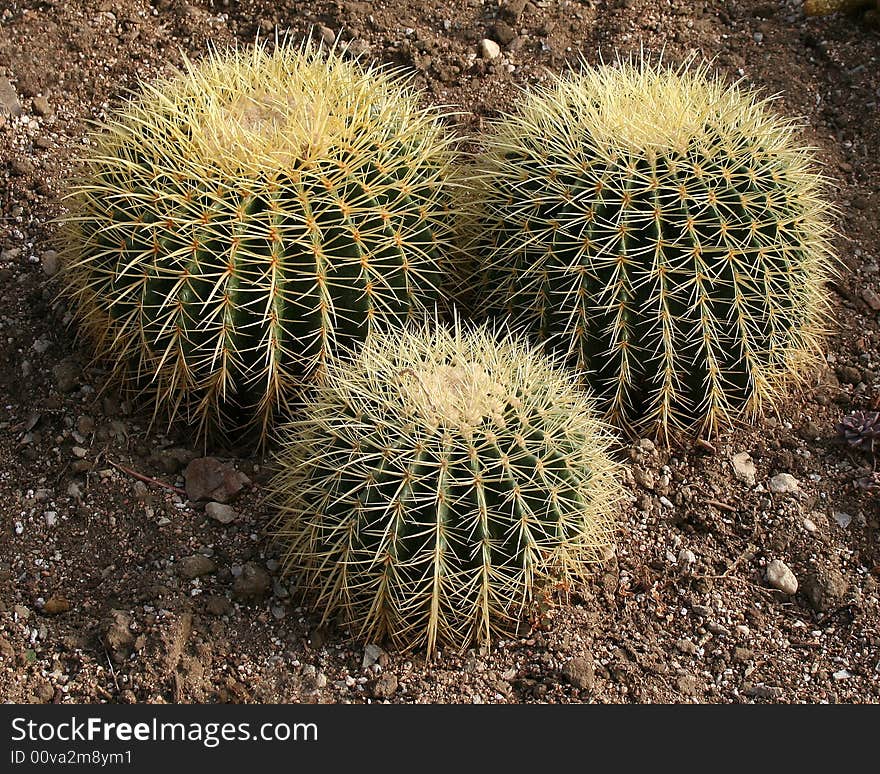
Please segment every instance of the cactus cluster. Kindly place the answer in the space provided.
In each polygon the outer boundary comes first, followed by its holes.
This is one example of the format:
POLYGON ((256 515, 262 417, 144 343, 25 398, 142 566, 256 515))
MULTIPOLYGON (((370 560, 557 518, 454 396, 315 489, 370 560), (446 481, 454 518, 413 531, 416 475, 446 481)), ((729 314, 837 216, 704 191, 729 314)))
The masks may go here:
POLYGON ((489 329, 426 324, 372 335, 353 358, 333 360, 300 419, 290 425, 273 488, 279 515, 276 530, 287 546, 286 565, 311 592, 311 605, 327 620, 341 619, 364 638, 387 638, 400 647, 424 647, 430 655, 439 644, 460 647, 514 631, 538 584, 579 579, 587 563, 604 558, 614 535, 611 515, 617 494, 615 466, 609 456, 610 435, 594 416, 589 396, 576 388, 572 377, 510 335, 497 337, 489 329))
MULTIPOLYGON (((65 222, 67 292, 97 352, 116 361, 119 381, 154 391, 156 409, 228 433, 251 427, 266 441, 296 400, 301 411, 279 429, 278 471, 269 487, 277 512, 272 531, 286 544, 285 567, 324 622, 341 620, 360 636, 428 650, 487 642, 513 630, 542 587, 577 580, 612 547, 618 486, 609 430, 594 408, 627 431, 670 434, 687 429, 711 433, 775 400, 818 351, 827 311, 825 282, 831 272, 829 211, 809 150, 794 142, 794 128, 754 95, 711 77, 706 66, 671 69, 646 61, 593 68, 559 79, 525 97, 519 110, 497 121, 471 174, 461 175, 441 111, 423 107, 397 72, 365 66, 318 47, 281 44, 213 54, 132 98, 95 134, 65 222), (438 321, 452 278, 462 279, 480 315, 506 317, 526 335, 518 337, 488 327, 438 321)), ((843 422, 850 442, 872 444, 877 417, 843 422)))
POLYGON ((606 416, 628 431, 666 436, 684 430, 713 434, 742 413, 754 415, 783 394, 783 384, 803 371, 819 348, 827 305, 825 284, 832 267, 828 205, 822 197, 823 179, 813 169, 811 151, 793 141, 794 126, 773 114, 753 93, 725 85, 701 66, 672 69, 645 60, 606 65, 561 78, 527 96, 518 112, 501 118, 485 140, 473 205, 477 227, 473 241, 482 266, 478 301, 482 310, 509 315, 533 335, 569 355, 595 391, 606 416))
POLYGON ((117 360, 123 383, 145 384, 155 390, 157 407, 228 433, 245 426, 258 428, 264 438, 274 419, 321 369, 329 352, 362 341, 375 323, 415 318, 437 305, 453 253, 449 210, 453 148, 437 111, 420 108, 417 96, 395 72, 359 64, 310 45, 295 48, 285 43, 213 54, 164 81, 149 84, 96 133, 81 181, 73 188, 65 238, 68 291, 75 297, 77 314, 99 353, 117 360))

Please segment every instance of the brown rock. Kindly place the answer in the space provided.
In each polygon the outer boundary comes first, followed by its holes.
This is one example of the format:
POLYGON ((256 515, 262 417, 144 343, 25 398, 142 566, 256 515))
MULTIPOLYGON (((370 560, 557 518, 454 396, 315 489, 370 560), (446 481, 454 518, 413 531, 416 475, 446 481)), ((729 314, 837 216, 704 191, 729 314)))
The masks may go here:
POLYGON ((73 359, 68 358, 56 364, 52 370, 58 390, 63 393, 68 393, 73 391, 80 385, 81 375, 81 368, 73 359))
POLYGON ((242 568, 241 574, 235 580, 233 586, 233 596, 243 600, 254 600, 265 596, 271 585, 271 579, 267 571, 261 566, 254 562, 248 562, 242 568))
POLYGON ((845 577, 834 567, 825 569, 818 569, 805 577, 801 586, 801 591, 812 608, 818 612, 826 612, 837 606, 848 592, 848 584, 845 577))
POLYGON ((37 96, 32 99, 33 110, 38 116, 47 117, 53 113, 53 109, 45 96, 37 96))
POLYGON ((40 703, 49 703, 54 697, 55 692, 53 687, 49 681, 42 678, 36 680, 33 689, 33 694, 40 703))
POLYGON ((517 36, 516 31, 507 23, 500 21, 492 26, 489 31, 489 36, 501 45, 506 46, 512 42, 517 36))
POLYGON ((114 609, 110 611, 102 626, 102 640, 116 663, 121 663, 128 657, 135 640, 135 636, 131 630, 132 617, 127 611, 114 609))
POLYGON ((594 684, 594 669, 592 656, 588 656, 584 657, 576 657, 569 660, 563 668, 562 675, 570 684, 582 690, 591 690, 594 684))
POLYGON ((6 115, 14 117, 20 116, 23 111, 15 89, 7 78, 3 77, 0 80, 0 115, 6 115))
POLYGON ((177 563, 176 568, 179 575, 184 578, 190 580, 216 572, 216 565, 210 558, 200 554, 197 554, 180 559, 177 563))
POLYGON ((392 698, 398 689, 398 680, 396 676, 392 674, 386 673, 369 683, 369 689, 373 698, 380 700, 384 700, 392 698))
POLYGON ((46 615, 58 615, 68 612, 71 608, 71 604, 64 596, 58 595, 53 595, 43 604, 42 612, 46 615))
POLYGON ((26 176, 34 172, 34 165, 29 159, 13 158, 9 163, 11 173, 15 176, 26 176))
POLYGON ((48 276, 54 276, 58 271, 60 267, 59 257, 57 251, 53 250, 46 250, 41 256, 41 263, 44 273, 48 276))
POLYGON ((229 600, 225 597, 217 595, 203 595, 202 599, 206 612, 211 615, 219 617, 231 613, 233 609, 232 605, 229 600))
POLYGON ((245 486, 250 484, 250 479, 243 473, 230 464, 213 457, 196 458, 188 464, 184 473, 188 498, 193 501, 208 500, 225 503, 234 499, 245 486))
POLYGON ((0 637, 0 657, 10 660, 14 659, 15 652, 13 647, 5 637, 0 637))
POLYGON ((205 508, 205 511, 207 516, 222 524, 229 524, 236 520, 238 514, 231 506, 215 502, 208 502, 205 508))
POLYGON ((862 374, 858 369, 851 366, 841 366, 836 369, 837 375, 841 382, 854 385, 862 381, 862 374))
POLYGON ((184 448, 174 447, 160 450, 156 453, 156 457, 158 464, 165 473, 172 474, 177 473, 189 463, 196 455, 184 448))
POLYGON ((676 681, 676 685, 680 693, 689 696, 695 696, 698 691, 698 684, 697 679, 694 675, 688 674, 681 674, 676 681))
POLYGON ((526 7, 528 0, 506 0, 499 8, 499 16, 510 22, 516 22, 523 13, 526 7))

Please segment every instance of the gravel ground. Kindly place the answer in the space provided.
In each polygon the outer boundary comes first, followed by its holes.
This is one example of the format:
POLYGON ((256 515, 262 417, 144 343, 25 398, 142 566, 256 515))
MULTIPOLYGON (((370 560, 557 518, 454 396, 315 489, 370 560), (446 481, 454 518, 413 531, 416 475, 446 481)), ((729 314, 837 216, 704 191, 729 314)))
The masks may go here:
POLYGON ((80 702, 711 703, 876 703, 880 697, 879 500, 861 485, 875 466, 871 455, 840 444, 834 425, 849 411, 879 406, 880 347, 877 209, 880 199, 877 67, 878 36, 871 14, 804 19, 799 2, 591 0, 384 2, 180 2, 176 0, 6 0, 0 13, 0 700, 8 702, 80 702), (182 428, 150 427, 149 409, 100 390, 104 375, 69 326, 69 310, 56 299, 58 259, 52 241, 74 155, 91 119, 100 118, 138 83, 202 53, 210 43, 249 42, 278 28, 339 40, 355 54, 407 68, 430 101, 458 110, 456 131, 474 132, 514 100, 520 89, 576 64, 645 48, 680 62, 692 52, 711 58, 724 76, 780 95, 778 110, 804 119, 803 133, 835 182, 843 273, 832 289, 836 326, 829 340, 827 365, 774 416, 706 443, 666 451, 645 440, 618 449, 626 463, 627 497, 620 510, 617 552, 578 593, 536 612, 518 637, 464 653, 445 651, 428 664, 420 653, 385 652, 379 643, 350 642, 338 627, 322 628, 298 606, 297 589, 279 575, 280 550, 264 537, 269 514, 260 499, 270 468, 246 449, 200 449, 182 428), (206 450, 238 472, 239 492, 212 492, 229 506, 212 505, 193 492, 206 450))

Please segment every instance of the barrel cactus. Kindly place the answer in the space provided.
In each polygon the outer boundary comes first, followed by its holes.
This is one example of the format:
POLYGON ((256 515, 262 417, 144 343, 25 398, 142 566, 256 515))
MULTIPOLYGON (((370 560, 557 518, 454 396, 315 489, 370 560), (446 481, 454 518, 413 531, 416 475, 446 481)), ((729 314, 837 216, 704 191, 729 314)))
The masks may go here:
POLYGON ((420 108, 417 95, 396 71, 366 66, 313 45, 277 44, 213 53, 163 81, 147 84, 94 134, 82 177, 72 189, 65 231, 67 290, 75 300, 76 313, 99 353, 117 361, 122 383, 153 388, 156 408, 228 433, 244 426, 265 432, 303 386, 318 376, 330 351, 363 340, 376 322, 416 317, 436 307, 453 252, 448 222, 454 151, 440 111, 420 108))
POLYGON ((484 143, 471 223, 481 278, 476 298, 483 309, 512 317, 535 336, 569 355, 595 392, 605 416, 631 432, 668 438, 685 432, 712 435, 742 415, 755 416, 779 399, 792 379, 804 374, 820 348, 827 317, 826 280, 834 273, 829 205, 823 198, 824 179, 814 168, 811 149, 797 144, 794 124, 774 114, 753 92, 725 84, 705 67, 691 64, 675 69, 644 60, 584 69, 526 96, 518 113, 500 118, 484 143))
POLYGON ((610 434, 593 413, 591 398, 575 386, 575 378, 519 340, 471 326, 437 327, 425 323, 372 334, 356 357, 333 359, 302 416, 288 425, 278 456, 278 470, 269 488, 278 511, 274 532, 287 545, 284 567, 298 576, 306 598, 325 620, 342 621, 361 637, 389 640, 400 648, 424 647, 430 656, 440 644, 459 648, 513 631, 522 615, 544 591, 581 580, 590 563, 605 557, 613 541, 613 510, 618 493, 616 465, 609 456, 610 434))
POLYGON ((804 0, 803 7, 804 14, 807 16, 822 16, 840 12, 849 12, 857 10, 864 7, 875 6, 877 0, 804 0))

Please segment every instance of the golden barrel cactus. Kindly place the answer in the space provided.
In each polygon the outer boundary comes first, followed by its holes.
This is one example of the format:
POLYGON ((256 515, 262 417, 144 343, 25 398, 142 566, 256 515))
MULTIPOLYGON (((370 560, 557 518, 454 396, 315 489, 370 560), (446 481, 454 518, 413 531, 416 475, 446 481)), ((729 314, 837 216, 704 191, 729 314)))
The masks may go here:
POLYGON ((783 397, 786 384, 809 370, 820 348, 828 309, 826 282, 834 272, 829 204, 823 196, 824 180, 815 170, 812 150, 797 143, 794 125, 776 115, 751 92, 729 86, 699 65, 674 69, 643 61, 606 65, 559 78, 526 96, 518 111, 499 120, 485 141, 470 213, 474 250, 480 261, 476 298, 482 311, 509 316, 537 338, 570 357, 594 391, 606 416, 631 433, 668 436, 679 431, 712 434, 742 415, 754 416, 783 397))
POLYGON ((229 433, 256 427, 264 438, 275 417, 321 369, 332 350, 362 341, 376 323, 417 317, 437 305, 453 253, 449 217, 453 148, 439 112, 419 107, 419 97, 396 72, 360 64, 314 46, 283 43, 215 53, 167 79, 147 85, 98 129, 71 197, 65 232, 67 289, 98 354, 116 361, 121 382, 153 388, 157 408, 229 433))
POLYGON ((325 621, 342 619, 359 637, 385 639, 402 648, 424 647, 430 655, 440 645, 462 648, 513 632, 541 588, 581 580, 591 563, 604 559, 613 542, 615 504, 620 492, 608 429, 594 415, 591 398, 575 387, 574 378, 513 336, 497 336, 485 328, 432 326, 427 323, 373 334, 354 358, 333 360, 300 418, 289 426, 278 458, 279 470, 270 487, 278 512, 274 530, 286 546, 284 568, 297 576, 307 602, 325 621))

